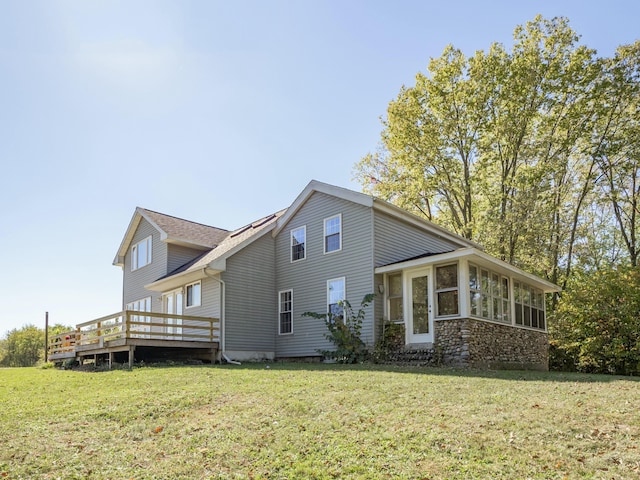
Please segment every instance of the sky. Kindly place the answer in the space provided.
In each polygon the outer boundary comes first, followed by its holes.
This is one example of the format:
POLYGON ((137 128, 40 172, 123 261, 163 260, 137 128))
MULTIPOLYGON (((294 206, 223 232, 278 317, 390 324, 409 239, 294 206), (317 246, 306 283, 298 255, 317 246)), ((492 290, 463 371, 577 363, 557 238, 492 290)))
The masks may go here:
POLYGON ((50 322, 72 326, 122 309, 122 269, 111 265, 136 206, 231 230, 290 205, 311 179, 357 190, 362 188, 352 180, 354 164, 378 145, 385 108, 404 85, 413 86, 416 73, 425 72, 429 61, 451 44, 470 55, 497 42, 510 46, 514 28, 540 15, 567 17, 584 44, 609 57, 618 45, 638 40, 639 1, 532 1, 326 0, 216 0, 168 1, 0 0, 0 260, 4 270, 0 275, 0 335, 29 323, 43 327, 47 310, 50 322))

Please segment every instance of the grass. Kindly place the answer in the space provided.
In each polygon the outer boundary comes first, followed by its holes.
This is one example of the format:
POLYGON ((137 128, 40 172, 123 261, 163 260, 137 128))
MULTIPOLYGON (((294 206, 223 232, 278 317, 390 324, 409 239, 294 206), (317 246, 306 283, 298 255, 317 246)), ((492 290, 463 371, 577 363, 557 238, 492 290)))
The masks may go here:
POLYGON ((0 478, 77 479, 216 479, 220 478, 317 479, 342 478, 470 479, 640 478, 640 381, 633 378, 589 375, 527 372, 487 372, 418 368, 291 364, 270 365, 149 367, 94 373, 45 369, 0 369, 0 478))

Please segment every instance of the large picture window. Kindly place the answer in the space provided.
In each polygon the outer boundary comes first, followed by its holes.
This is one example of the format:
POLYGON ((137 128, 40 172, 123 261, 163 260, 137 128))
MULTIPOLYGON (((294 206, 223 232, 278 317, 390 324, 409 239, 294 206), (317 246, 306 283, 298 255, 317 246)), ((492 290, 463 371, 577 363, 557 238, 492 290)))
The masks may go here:
POLYGON ((292 262, 305 259, 306 255, 306 227, 305 226, 291 230, 291 260, 292 262))
POLYGON ((152 257, 152 237, 150 236, 132 246, 131 254, 131 270, 133 271, 143 267, 151 263, 152 257))
POLYGON ((279 334, 291 334, 293 329, 292 315, 293 309, 293 294, 292 290, 288 290, 279 292, 279 334))
POLYGON ((329 280, 327 281, 327 299, 328 307, 327 312, 334 318, 343 317, 343 307, 341 302, 345 300, 345 277, 329 280))
POLYGON ((342 246, 341 241, 341 214, 337 215, 324 220, 324 253, 328 253, 340 250, 342 246))
POLYGON ((436 283, 437 317, 459 315, 458 276, 458 264, 452 264, 450 265, 440 266, 436 267, 436 283))

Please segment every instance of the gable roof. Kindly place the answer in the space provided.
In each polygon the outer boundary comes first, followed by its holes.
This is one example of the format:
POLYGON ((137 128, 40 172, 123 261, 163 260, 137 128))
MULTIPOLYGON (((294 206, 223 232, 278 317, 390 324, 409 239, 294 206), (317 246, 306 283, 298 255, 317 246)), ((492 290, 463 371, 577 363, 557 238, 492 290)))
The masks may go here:
POLYGON ((120 266, 124 265, 124 257, 130 245, 136 230, 143 218, 149 222, 154 228, 160 232, 160 237, 162 241, 205 251, 215 247, 229 235, 229 231, 176 217, 146 209, 137 207, 132 218, 113 262, 114 265, 120 266))
POLYGON ((278 219, 285 213, 285 209, 257 220, 232 232, 218 245, 206 253, 150 284, 144 287, 150 290, 163 291, 168 288, 181 285, 188 281, 193 281, 206 276, 205 270, 225 271, 226 265, 226 259, 255 241, 274 228, 278 219))
POLYGON ((368 207, 387 214, 398 220, 408 223, 438 237, 445 239, 460 247, 470 247, 482 250, 482 246, 440 226, 381 199, 362 193, 320 182, 316 180, 312 180, 298 196, 282 217, 278 220, 278 224, 272 233, 274 237, 279 234, 289 221, 315 192, 319 192, 368 207))

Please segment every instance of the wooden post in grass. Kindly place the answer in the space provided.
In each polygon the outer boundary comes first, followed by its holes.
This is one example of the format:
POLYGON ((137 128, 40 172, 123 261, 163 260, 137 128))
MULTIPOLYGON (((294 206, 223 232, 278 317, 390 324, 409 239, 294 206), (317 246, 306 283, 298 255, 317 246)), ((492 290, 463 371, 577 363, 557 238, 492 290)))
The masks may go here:
POLYGON ((45 359, 45 364, 48 360, 48 326, 49 320, 48 316, 48 312, 49 311, 45 312, 45 359))

